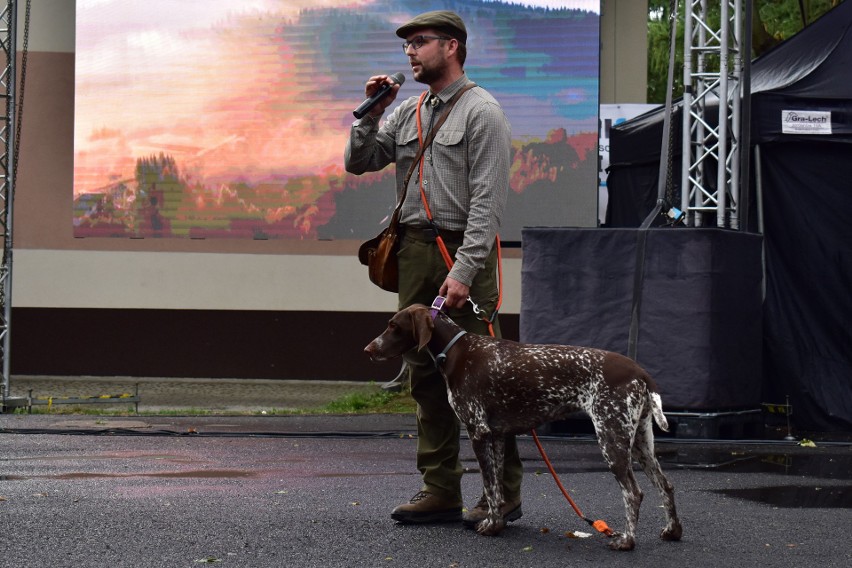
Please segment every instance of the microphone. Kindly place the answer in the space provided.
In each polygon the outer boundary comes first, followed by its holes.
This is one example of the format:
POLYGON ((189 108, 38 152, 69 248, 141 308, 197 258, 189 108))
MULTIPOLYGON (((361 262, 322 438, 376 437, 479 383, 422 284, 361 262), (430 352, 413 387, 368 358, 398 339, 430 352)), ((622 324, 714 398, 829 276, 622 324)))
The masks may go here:
POLYGON ((402 73, 395 73, 389 77, 393 80, 392 84, 385 83, 370 97, 361 103, 353 112, 355 118, 360 119, 372 110, 380 100, 384 98, 391 90, 395 84, 403 85, 405 78, 402 73))

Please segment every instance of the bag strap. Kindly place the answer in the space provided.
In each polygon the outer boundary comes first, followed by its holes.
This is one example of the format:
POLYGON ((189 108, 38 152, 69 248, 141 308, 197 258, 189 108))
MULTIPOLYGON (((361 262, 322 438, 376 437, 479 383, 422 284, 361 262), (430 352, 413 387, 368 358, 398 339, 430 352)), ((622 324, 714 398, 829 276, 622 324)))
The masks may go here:
MULTIPOLYGON (((494 310, 490 317, 484 313, 470 297, 468 299, 473 307, 474 314, 488 326, 489 333, 493 338, 494 334, 493 324, 502 305, 503 280, 502 275, 502 255, 500 238, 497 234, 495 241, 498 257, 498 300, 494 310)), ((435 235, 439 251, 449 272, 453 268, 454 261, 434 221, 422 183, 422 174, 421 176, 420 193, 422 202, 430 225, 435 235)), ((476 85, 470 82, 466 87, 459 91, 451 101, 452 104, 468 89, 476 85)), ((443 122, 448 113, 444 113, 432 132, 436 132, 438 128, 443 122)), ((434 136, 430 133, 424 146, 428 146, 434 136)), ((418 131, 420 118, 418 114, 418 131)))
MULTIPOLYGON (((442 114, 427 136, 426 140, 421 144, 409 169, 405 177, 402 193, 393 213, 392 222, 396 219, 404 201, 411 176, 422 160, 425 151, 431 144, 440 128, 449 116, 450 112, 457 102, 465 92, 466 92, 477 85, 471 81, 462 88, 451 98, 442 114)), ((417 113, 419 114, 423 101, 428 93, 428 91, 424 91, 420 96, 418 102, 417 113)))

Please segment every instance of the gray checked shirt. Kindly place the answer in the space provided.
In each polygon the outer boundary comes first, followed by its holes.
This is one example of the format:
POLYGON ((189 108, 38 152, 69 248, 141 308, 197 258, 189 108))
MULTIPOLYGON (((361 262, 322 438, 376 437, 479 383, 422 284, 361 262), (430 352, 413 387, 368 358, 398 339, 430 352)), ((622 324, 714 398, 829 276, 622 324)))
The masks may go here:
MULTIPOLYGON (((423 186, 435 223, 441 229, 464 232, 464 240, 456 255, 456 263, 448 275, 469 286, 482 267, 494 243, 503 215, 509 187, 509 171, 512 150, 510 125, 499 103, 484 89, 477 86, 461 96, 425 154, 423 186)), ((413 96, 402 102, 380 125, 369 115, 353 123, 345 153, 345 167, 348 172, 356 174, 381 170, 392 162, 396 162, 397 200, 401 194, 405 176, 419 148, 416 113, 419 96, 413 96)), ((401 224, 424 227, 428 225, 427 215, 420 196, 418 175, 416 170, 411 178, 401 212, 401 224)), ((424 141, 430 127, 440 115, 449 99, 470 80, 465 75, 436 95, 442 102, 435 108, 424 102, 421 117, 424 141)))

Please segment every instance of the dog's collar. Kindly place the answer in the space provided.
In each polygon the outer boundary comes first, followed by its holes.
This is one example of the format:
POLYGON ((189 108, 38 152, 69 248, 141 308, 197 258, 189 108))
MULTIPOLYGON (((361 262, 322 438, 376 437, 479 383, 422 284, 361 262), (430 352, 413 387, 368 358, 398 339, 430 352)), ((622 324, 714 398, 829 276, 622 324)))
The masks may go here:
MULTIPOLYGON (((436 366, 439 367, 444 363, 447 357, 447 354, 459 339, 467 333, 465 330, 461 330, 449 341, 440 354, 435 357, 436 366)), ((430 309, 430 314, 434 322, 443 311, 446 298, 442 296, 438 296, 434 299, 430 309)))
POLYGON ((457 341, 468 332, 464 330, 461 330, 451 339, 440 354, 435 357, 435 361, 437 366, 441 366, 446 360, 448 351, 454 346, 457 341))
POLYGON ((430 309, 430 314, 434 322, 437 317, 443 310, 444 305, 446 298, 442 296, 438 296, 434 299, 430 309))

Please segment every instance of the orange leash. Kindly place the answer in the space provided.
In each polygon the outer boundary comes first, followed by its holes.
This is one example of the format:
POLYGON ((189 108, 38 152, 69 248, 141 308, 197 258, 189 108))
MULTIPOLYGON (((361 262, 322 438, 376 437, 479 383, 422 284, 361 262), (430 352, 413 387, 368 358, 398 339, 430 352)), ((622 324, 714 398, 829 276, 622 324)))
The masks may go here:
MULTIPOLYGON (((423 205, 428 219, 436 235, 436 241, 438 245, 440 253, 447 267, 448 271, 451 270, 454 262, 449 252, 443 239, 434 224, 433 218, 423 186, 423 173, 425 162, 425 156, 421 156, 419 166, 419 189, 423 205)), ((499 234, 495 239, 498 255, 498 300, 494 311, 491 317, 480 317, 488 325, 489 335, 494 336, 493 322, 502 304, 502 293, 503 289, 502 270, 502 258, 499 234)), ((428 91, 424 91, 419 97, 416 114, 416 121, 419 144, 423 145, 423 130, 421 116, 421 110, 423 103, 428 91)), ((479 314, 476 304, 473 304, 477 315, 479 314)), ((472 302, 468 297, 468 301, 472 302)))
MULTIPOLYGON (((609 537, 613 536, 614 532, 604 520, 592 520, 584 516, 582 512, 573 500, 561 481, 547 455, 534 428, 531 433, 540 454, 556 484, 576 514, 599 532, 609 537)), ((496 242, 498 253, 498 302, 494 313, 495 317, 502 302, 503 281, 502 268, 502 256, 499 235, 496 242)), ((443 240, 439 235, 436 240, 449 270, 452 268, 453 262, 443 240)), ((493 318, 482 318, 488 324, 489 334, 494 338, 493 318)))
POLYGON ((588 523, 597 530, 607 536, 611 537, 615 534, 609 527, 605 521, 601 520, 594 521, 584 516, 580 509, 575 503, 563 485, 545 452, 534 429, 531 432, 535 443, 551 475, 564 496, 577 515, 588 523))
MULTIPOLYGON (((551 475, 564 496, 578 516, 587 522, 598 531, 610 537, 614 534, 605 521, 601 520, 594 521, 584 516, 561 482, 544 450, 534 429, 530 431, 538 449, 551 475)), ((498 300, 494 311, 491 317, 480 317, 486 323, 491 337, 495 336, 493 325, 493 321, 496 317, 502 304, 503 290, 502 250, 498 234, 495 239, 495 244, 497 248, 498 284, 498 300)), ((420 192, 422 201, 429 221, 433 224, 433 218, 424 191, 422 182, 425 157, 421 157, 419 166, 420 192)), ((441 255, 447 267, 448 271, 452 269, 453 260, 442 237, 436 232, 436 240, 441 255)), ((419 98, 417 110, 417 121, 418 137, 422 145, 422 129, 420 117, 420 110, 426 91, 419 98)), ((474 302, 468 297, 468 301, 474 302)), ((475 309, 477 304, 473 304, 475 309)))

